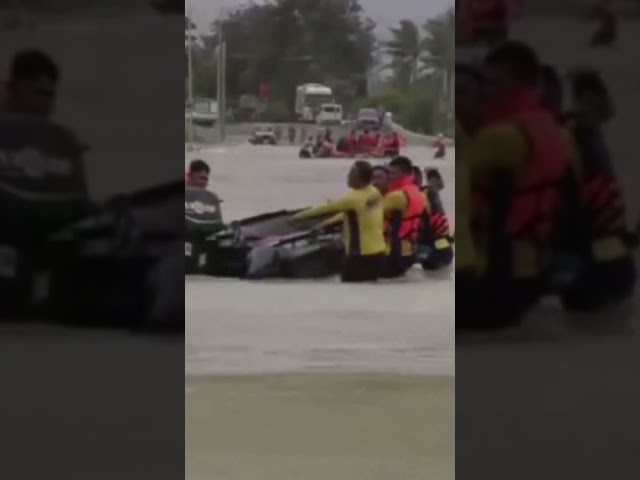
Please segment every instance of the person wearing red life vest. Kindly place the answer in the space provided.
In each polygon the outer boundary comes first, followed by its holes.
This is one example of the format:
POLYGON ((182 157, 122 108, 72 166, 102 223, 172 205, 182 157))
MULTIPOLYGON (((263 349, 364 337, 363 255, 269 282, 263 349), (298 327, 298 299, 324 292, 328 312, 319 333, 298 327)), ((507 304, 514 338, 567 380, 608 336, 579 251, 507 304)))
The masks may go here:
POLYGON ((388 164, 390 184, 383 203, 385 216, 385 235, 387 243, 387 278, 397 278, 405 275, 415 262, 424 214, 426 207, 426 199, 419 186, 415 184, 413 176, 413 165, 410 159, 399 155, 388 164))
POLYGON ((383 155, 387 157, 397 157, 400 153, 400 137, 396 131, 392 131, 384 137, 382 146, 383 150, 383 155))
POLYGON ((570 161, 571 144, 568 137, 550 110, 543 105, 539 87, 540 64, 534 51, 523 42, 509 41, 490 51, 484 59, 486 92, 489 106, 483 123, 472 136, 465 152, 470 170, 473 197, 472 228, 478 263, 478 277, 466 286, 456 284, 457 297, 465 307, 456 312, 456 329, 496 329, 518 324, 523 315, 536 304, 543 294, 548 259, 552 251, 558 230, 564 184, 573 171, 570 161))

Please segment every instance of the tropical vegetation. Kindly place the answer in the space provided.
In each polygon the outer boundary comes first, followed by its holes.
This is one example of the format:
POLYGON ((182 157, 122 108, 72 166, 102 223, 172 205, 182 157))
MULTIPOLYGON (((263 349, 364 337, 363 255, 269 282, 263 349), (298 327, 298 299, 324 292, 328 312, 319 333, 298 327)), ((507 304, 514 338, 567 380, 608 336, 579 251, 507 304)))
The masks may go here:
POLYGON ((452 124, 453 97, 452 89, 455 54, 454 38, 455 33, 453 8, 419 25, 411 20, 402 20, 397 27, 391 28, 387 40, 376 38, 376 24, 369 18, 358 0, 273 0, 265 3, 251 3, 230 12, 222 22, 216 22, 203 33, 195 30, 194 19, 185 17, 185 47, 192 46, 194 90, 196 96, 215 97, 217 89, 216 54, 221 28, 227 45, 226 79, 228 106, 239 111, 257 97, 262 83, 267 82, 272 86, 272 95, 262 118, 266 120, 289 120, 293 115, 296 86, 305 83, 323 83, 333 88, 337 101, 352 112, 361 106, 383 106, 394 114, 395 118, 407 128, 432 133, 435 129, 448 130, 452 124))

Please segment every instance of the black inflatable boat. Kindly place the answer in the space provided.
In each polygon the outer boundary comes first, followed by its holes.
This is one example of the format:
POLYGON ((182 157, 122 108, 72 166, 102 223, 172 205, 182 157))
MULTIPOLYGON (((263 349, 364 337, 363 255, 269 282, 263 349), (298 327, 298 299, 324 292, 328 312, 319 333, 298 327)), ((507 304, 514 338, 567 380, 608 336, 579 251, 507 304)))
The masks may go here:
POLYGON ((42 320, 85 326, 123 327, 156 330, 183 330, 183 278, 184 261, 181 257, 184 228, 180 198, 185 193, 183 180, 116 197, 102 206, 91 201, 87 192, 83 164, 83 152, 87 149, 68 128, 36 119, 0 114, 0 270, 0 321, 42 320))
POLYGON ((49 239, 47 253, 50 275, 50 289, 47 309, 49 316, 56 321, 84 326, 94 325, 145 330, 182 331, 184 327, 182 285, 177 280, 184 265, 180 254, 184 234, 179 197, 183 195, 184 182, 178 181, 117 197, 91 215, 53 234, 49 239))
POLYGON ((282 210, 252 217, 231 223, 227 228, 208 237, 202 245, 207 259, 203 262, 202 273, 213 276, 232 277, 253 279, 274 278, 318 278, 330 276, 339 273, 343 258, 343 247, 340 234, 337 228, 328 229, 320 234, 311 230, 320 221, 327 217, 291 222, 291 217, 300 210, 282 210))

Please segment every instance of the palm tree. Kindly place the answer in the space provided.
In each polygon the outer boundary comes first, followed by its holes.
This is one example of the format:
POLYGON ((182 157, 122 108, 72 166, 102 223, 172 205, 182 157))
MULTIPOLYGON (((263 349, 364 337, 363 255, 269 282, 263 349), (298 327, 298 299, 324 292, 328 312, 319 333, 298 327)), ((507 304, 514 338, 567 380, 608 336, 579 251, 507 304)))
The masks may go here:
POLYGON ((421 73, 430 78, 438 86, 443 98, 448 100, 449 106, 453 110, 453 86, 455 66, 455 10, 451 8, 444 13, 426 21, 423 27, 425 35, 421 42, 421 52, 420 57, 421 73))
POLYGON ((416 24, 410 20, 400 20, 400 28, 390 28, 392 39, 383 43, 383 52, 390 56, 391 60, 387 67, 392 70, 396 82, 400 88, 409 88, 418 79, 420 57, 421 53, 421 45, 420 30, 416 24))

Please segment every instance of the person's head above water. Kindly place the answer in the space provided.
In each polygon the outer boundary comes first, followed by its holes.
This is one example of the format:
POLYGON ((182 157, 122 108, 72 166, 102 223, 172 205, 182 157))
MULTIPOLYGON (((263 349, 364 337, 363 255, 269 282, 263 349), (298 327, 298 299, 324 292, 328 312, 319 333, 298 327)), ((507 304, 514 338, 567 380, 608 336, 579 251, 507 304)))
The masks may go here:
POLYGON ((55 107, 59 77, 59 68, 49 55, 37 49, 30 49, 17 52, 12 59, 8 84, 8 96, 7 107, 12 112, 37 116, 46 118, 51 115, 55 107))
POLYGON ((191 161, 187 175, 187 185, 192 187, 205 188, 208 186, 210 171, 210 167, 204 160, 196 159, 191 161))
POLYGON ((408 157, 404 156, 398 156, 392 160, 389 164, 390 179, 392 184, 404 179, 407 177, 411 178, 413 174, 413 165, 411 161, 408 157))
POLYGON ((519 92, 524 89, 537 87, 540 73, 540 63, 537 55, 533 49, 524 42, 516 41, 506 41, 488 52, 483 61, 485 84, 487 93, 491 99, 501 98, 519 92))
POLYGON ((596 70, 587 68, 574 69, 569 75, 569 80, 573 101, 573 106, 575 110, 584 114, 588 115, 597 121, 603 123, 611 119, 614 115, 614 108, 609 91, 604 81, 601 76, 596 70))
POLYGON ((353 189, 361 189, 371 184, 373 179, 373 168, 369 162, 362 160, 356 160, 353 164, 349 171, 347 179, 348 186, 353 189))
POLYGON ((373 168, 373 175, 372 184, 379 190, 381 194, 385 195, 388 191, 390 186, 390 178, 389 171, 388 167, 382 165, 378 165, 373 168))
POLYGON ((418 166, 414 165, 413 168, 413 172, 412 174, 414 182, 418 187, 422 187, 423 183, 423 175, 422 171, 418 166))
POLYGON ((428 168, 424 170, 427 181, 427 186, 431 189, 436 191, 440 191, 444 189, 444 182, 442 178, 441 174, 437 168, 428 168))

